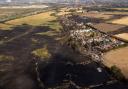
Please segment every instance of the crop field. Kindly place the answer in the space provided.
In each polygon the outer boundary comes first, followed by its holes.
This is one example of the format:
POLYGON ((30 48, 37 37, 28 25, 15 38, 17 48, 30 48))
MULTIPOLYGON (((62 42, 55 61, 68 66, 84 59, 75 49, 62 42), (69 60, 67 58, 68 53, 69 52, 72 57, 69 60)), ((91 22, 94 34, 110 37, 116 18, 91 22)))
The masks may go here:
POLYGON ((128 33, 123 33, 115 35, 117 37, 128 41, 128 33))
POLYGON ((111 23, 117 24, 128 25, 128 16, 126 17, 125 17, 118 19, 112 20, 111 23))
POLYGON ((90 18, 95 18, 102 19, 106 20, 112 18, 114 16, 112 15, 101 13, 93 13, 89 12, 91 13, 85 13, 82 15, 90 18))
POLYGON ((113 24, 109 23, 97 23, 99 24, 95 24, 94 27, 103 32, 108 33, 114 32, 119 30, 122 29, 122 32, 124 30, 126 26, 122 25, 113 24))
MULTIPOLYGON (((128 15, 127 17, 128 12, 84 12, 86 13, 82 13, 81 16, 84 16, 90 18, 90 20, 96 19, 94 21, 97 21, 103 23, 107 23, 116 25, 120 25, 124 26, 128 25, 128 15)), ((91 22, 93 23, 93 21, 91 22)))
POLYGON ((128 8, 112 8, 110 9, 119 10, 125 10, 123 11, 128 10, 128 8))
MULTIPOLYGON (((30 53, 41 58, 46 58, 50 57, 50 54, 47 46, 42 46, 45 45, 50 44, 50 40, 45 41, 43 38, 44 37, 48 37, 53 39, 51 40, 56 40, 56 38, 54 37, 58 32, 61 27, 58 21, 57 22, 57 17, 51 14, 56 13, 53 11, 47 11, 45 12, 44 12, 37 14, 24 17, 8 21, 4 22, 5 23, 0 23, 0 31, 2 36, 0 38, 0 45, 8 44, 9 43, 14 42, 18 39, 20 39, 19 42, 15 42, 17 43, 21 42, 22 44, 21 38, 23 41, 25 36, 27 40, 28 39, 31 40, 31 43, 27 43, 27 45, 29 45, 28 49, 29 48, 37 47, 37 48, 30 51, 30 53), (37 36, 36 37, 31 34, 32 33, 37 36), (38 47, 36 45, 42 45, 38 47), (43 44, 39 42, 44 42, 43 44), (6 32, 8 33, 6 36, 6 32), (42 40, 44 41, 39 41, 42 40), (23 40, 22 38, 23 36, 23 40), (21 29, 23 30, 20 30, 21 29), (31 37, 28 37, 29 36, 31 37), (37 38, 38 37, 40 38, 37 38)), ((0 55, 5 55, 6 58, 6 55, 0 53, 0 55)), ((26 40, 23 42, 27 42, 26 40)), ((15 45, 15 43, 12 44, 15 45)), ((8 52, 11 53, 13 52, 8 52)), ((5 50, 7 50, 6 48, 5 50)), ((8 55, 7 56, 8 58, 8 55)))
POLYGON ((118 11, 110 12, 112 11, 108 12, 103 12, 104 14, 113 15, 120 15, 124 16, 128 15, 128 12, 122 12, 118 11))
POLYGON ((17 8, 19 9, 15 8, 0 8, 0 12, 3 12, 1 13, 0 14, 0 22, 8 21, 9 20, 22 17, 27 16, 38 13, 39 12, 43 11, 43 9, 29 8, 17 8))
POLYGON ((1 23, 0 25, 0 29, 6 30, 7 29, 11 29, 11 28, 16 26, 19 25, 26 24, 34 26, 38 26, 42 25, 45 26, 43 25, 47 26, 47 25, 53 28, 54 29, 59 28, 59 23, 56 22, 56 17, 54 16, 52 16, 50 15, 55 12, 50 11, 48 12, 43 12, 39 14, 29 16, 21 18, 8 21, 4 22, 6 23, 1 23))
POLYGON ((121 48, 107 52, 104 56, 105 60, 104 58, 104 64, 108 66, 109 67, 114 66, 112 65, 116 65, 119 69, 120 68, 122 72, 126 77, 127 79, 128 77, 128 61, 127 57, 128 53, 128 47, 125 47, 121 48))

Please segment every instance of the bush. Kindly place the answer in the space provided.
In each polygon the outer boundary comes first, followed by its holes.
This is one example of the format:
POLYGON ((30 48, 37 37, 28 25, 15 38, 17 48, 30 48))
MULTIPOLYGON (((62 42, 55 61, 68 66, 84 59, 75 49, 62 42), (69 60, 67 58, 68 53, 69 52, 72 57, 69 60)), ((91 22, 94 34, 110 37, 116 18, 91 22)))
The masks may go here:
POLYGON ((124 80, 125 78, 123 74, 122 74, 120 69, 114 65, 114 67, 113 65, 110 69, 114 77, 119 80, 124 80))
POLYGON ((52 13, 52 14, 49 15, 51 16, 56 16, 56 13, 52 13))
POLYGON ((74 9, 70 9, 69 12, 76 12, 76 10, 74 9))

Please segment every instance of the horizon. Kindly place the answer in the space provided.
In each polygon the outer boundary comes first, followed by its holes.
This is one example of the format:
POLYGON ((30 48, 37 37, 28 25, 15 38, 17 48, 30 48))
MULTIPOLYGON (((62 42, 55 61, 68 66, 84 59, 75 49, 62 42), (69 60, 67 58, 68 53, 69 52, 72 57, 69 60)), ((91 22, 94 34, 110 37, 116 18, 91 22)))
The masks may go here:
POLYGON ((128 2, 128 0, 0 0, 0 3, 32 3, 30 2, 37 3, 39 2, 44 3, 60 3, 58 2, 63 3, 72 3, 76 2, 74 3, 79 2, 86 2, 84 3, 89 2, 93 3, 98 2, 113 2, 117 3, 120 2, 125 3, 123 2, 128 2))

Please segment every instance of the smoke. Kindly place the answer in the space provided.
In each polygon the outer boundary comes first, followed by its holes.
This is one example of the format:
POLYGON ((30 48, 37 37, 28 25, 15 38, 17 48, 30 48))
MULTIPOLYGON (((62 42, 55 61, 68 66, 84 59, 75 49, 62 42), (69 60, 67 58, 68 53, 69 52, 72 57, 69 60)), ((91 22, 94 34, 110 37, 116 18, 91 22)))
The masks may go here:
POLYGON ((11 2, 11 0, 6 0, 6 2, 11 2))

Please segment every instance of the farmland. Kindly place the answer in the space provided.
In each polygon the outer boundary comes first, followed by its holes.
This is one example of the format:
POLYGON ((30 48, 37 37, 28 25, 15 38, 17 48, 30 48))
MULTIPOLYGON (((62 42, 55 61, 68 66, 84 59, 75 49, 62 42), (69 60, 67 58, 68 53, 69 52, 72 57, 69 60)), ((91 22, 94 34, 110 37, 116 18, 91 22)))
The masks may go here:
POLYGON ((65 8, 61 8, 57 14, 58 16, 67 15, 65 14, 70 14, 72 12, 68 11, 71 9, 65 8))
MULTIPOLYGON (((125 38, 127 37, 127 32, 124 34, 119 31, 126 31, 126 25, 112 23, 111 21, 113 21, 117 19, 121 19, 125 17, 127 12, 121 13, 123 12, 112 12, 88 11, 78 12, 83 9, 81 9, 68 6, 64 8, 54 8, 43 10, 39 8, 34 9, 28 8, 9 9, 5 8, 0 9, 3 13, 0 14, 0 20, 4 20, 0 24, 0 73, 0 88, 11 89, 18 89, 19 87, 22 89, 46 89, 53 89, 53 87, 57 87, 62 84, 69 83, 68 87, 73 86, 73 89, 78 86, 78 89, 83 89, 87 88, 91 89, 99 87, 106 87, 110 85, 112 87, 114 85, 120 88, 123 84, 120 80, 118 80, 113 76, 109 73, 105 66, 111 68, 111 66, 116 65, 120 69, 121 69, 123 74, 127 77, 128 70, 126 69, 128 63, 127 59, 128 47, 123 47, 127 44, 124 41, 114 38, 108 33, 115 32, 114 36, 125 38), (42 87, 43 83, 46 86, 42 87), (117 30, 118 34, 115 34, 117 30), (101 63, 103 59, 104 63, 101 63)), ((67 87, 65 88, 58 88, 61 89, 68 89, 67 87)))
MULTIPOLYGON (((100 21, 99 23, 91 21, 92 25, 93 26, 97 29, 101 31, 116 37, 120 39, 122 39, 126 41, 128 41, 128 35, 127 31, 128 23, 128 8, 106 8, 109 10, 105 11, 101 11, 98 9, 93 11, 92 9, 92 11, 83 13, 82 15, 91 19, 101 20, 100 21)), ((128 79, 128 68, 127 70, 128 66, 128 59, 127 61, 128 53, 128 46, 124 47, 119 48, 121 47, 117 48, 119 49, 114 49, 105 53, 104 52, 103 60, 104 58, 103 63, 104 64, 106 64, 104 65, 110 68, 113 66, 115 66, 120 69, 124 76, 128 79)))
MULTIPOLYGON (((10 35, 10 37, 4 35, 2 37, 1 35, 0 44, 3 45, 7 43, 12 42, 15 40, 25 36, 32 32, 36 30, 36 28, 38 29, 42 28, 43 29, 51 29, 45 32, 42 30, 41 32, 37 32, 36 35, 43 36, 47 36, 51 37, 57 34, 56 32, 58 32, 61 27, 59 24, 58 20, 57 22, 57 17, 51 14, 55 13, 55 11, 51 10, 52 11, 47 11, 40 13, 39 13, 32 15, 27 16, 18 18, 11 20, 3 22, 5 23, 0 23, 0 31, 2 32, 4 30, 8 31, 12 31, 11 34, 12 32, 13 34, 13 30, 17 30, 14 33, 16 33, 15 36, 10 35), (18 30, 17 27, 20 29, 29 29, 24 32, 23 30, 23 33, 18 30), (22 33, 20 34, 17 33, 22 33), (53 29, 55 30, 52 30, 53 29), (5 38, 7 39, 4 39, 5 38)), ((49 57, 50 54, 49 53, 47 47, 42 47, 37 49, 36 49, 32 51, 31 50, 31 54, 36 55, 34 56, 38 56, 42 58, 49 57)), ((13 15, 17 14, 14 12, 20 13, 20 14, 26 10, 27 9, 16 9, 19 11, 17 11, 13 9, 14 10, 10 10, 10 13, 12 13, 12 15, 13 15)), ((32 42, 32 46, 35 46, 36 44, 40 44, 38 40, 34 38, 31 38, 32 42)), ((6 12, 3 12, 10 15, 9 17, 11 17, 11 14, 9 14, 9 12, 4 10, 6 12)), ((9 55, 5 55, 5 57, 7 56, 9 55)), ((39 9, 38 9, 39 11, 41 10, 39 9)), ((48 43, 44 44, 47 45, 47 44, 48 43)), ((33 11, 32 9, 31 11, 33 11)))
POLYGON ((56 20, 56 17, 55 16, 51 16, 52 13, 55 13, 53 11, 49 11, 47 12, 43 12, 39 14, 29 16, 21 18, 8 21, 4 22, 5 23, 0 23, 0 29, 6 30, 7 29, 11 29, 11 28, 19 25, 26 24, 34 26, 38 26, 43 25, 44 26, 48 25, 52 27, 53 29, 56 28, 54 29, 59 28, 59 23, 58 23, 54 20, 56 20), (51 24, 50 22, 51 20, 51 24))
POLYGON ((43 11, 43 9, 39 8, 40 9, 34 8, 0 8, 0 12, 3 12, 1 13, 0 14, 0 22, 4 22, 12 19, 20 18, 26 16, 27 16, 38 13, 43 11))
POLYGON ((128 25, 128 15, 127 17, 119 18, 121 19, 116 19, 112 21, 110 21, 114 24, 117 24, 128 25))
POLYGON ((82 15, 90 18, 96 18, 105 20, 109 19, 113 17, 113 15, 106 14, 102 13, 94 13, 88 12, 90 13, 85 13, 82 15))
POLYGON ((115 65, 119 68, 120 68, 122 72, 125 76, 127 79, 128 77, 127 73, 128 75, 128 68, 127 70, 128 66, 128 58, 127 60, 128 54, 128 47, 123 47, 125 48, 121 48, 114 50, 113 50, 105 54, 104 57, 105 58, 104 63, 106 66, 110 67, 114 65, 115 65))
POLYGON ((128 9, 128 8, 110 8, 116 10, 120 10, 127 11, 128 9))
MULTIPOLYGON (((40 13, 35 13, 32 15, 18 17, 14 19, 8 20, 0 23, 0 88, 3 87, 2 83, 4 84, 3 80, 6 81, 5 77, 6 78, 7 76, 2 74, 5 73, 11 77, 16 74, 16 76, 17 76, 21 78, 21 81, 24 80, 22 81, 26 80, 26 82, 29 82, 29 78, 28 80, 26 74, 24 75, 25 72, 29 72, 32 73, 32 78, 36 77, 37 76, 33 71, 35 71, 35 64, 37 64, 38 59, 41 61, 48 61, 53 55, 57 49, 57 46, 59 49, 59 43, 57 39, 59 38, 58 31, 60 31, 61 26, 60 25, 56 16, 52 14, 56 14, 54 10, 48 10, 40 13), (16 68, 17 72, 15 72, 15 74, 9 74, 12 73, 7 71, 13 71, 13 68, 16 68), (20 76, 22 76, 22 74, 27 78, 23 78, 20 76), (12 63, 14 63, 15 61, 16 65, 12 63), (15 66, 20 66, 18 67, 13 67, 15 66), (21 75, 19 76, 19 72, 21 75), (21 68, 20 70, 18 69, 21 68), (28 68, 29 66, 29 70, 28 68)), ((9 80, 10 83, 9 85, 5 86, 10 88, 10 84, 14 83, 13 89, 17 89, 15 86, 16 83, 14 79, 14 82, 12 77, 12 79, 6 79, 9 80)), ((12 16, 9 12, 7 10, 6 14, 11 16, 8 17, 10 18, 12 16)), ((16 13, 14 12, 20 13, 17 11, 11 11, 10 13, 13 12, 14 15, 16 13)), ((31 80, 36 82, 35 79, 33 79, 31 80)), ((37 87, 34 83, 32 86, 36 86, 37 87)), ((24 89, 23 87, 20 88, 24 89)), ((39 72, 37 71, 36 71, 37 73, 39 72)))
MULTIPOLYGON (((98 21, 99 19, 99 23, 91 21, 92 25, 93 26, 97 29, 108 34, 116 37, 122 40, 127 41, 128 41, 128 30, 127 32, 128 24, 128 8, 106 8, 109 10, 105 11, 106 10, 100 11, 100 10, 96 8, 97 10, 92 11, 88 12, 82 13, 82 16, 88 17, 90 19, 94 19, 98 21)), ((115 66, 120 69, 124 76, 128 79, 128 58, 127 60, 128 56, 128 46, 124 47, 123 47, 111 50, 105 53, 104 52, 103 60, 104 58, 103 63, 104 64, 106 64, 104 65, 110 68, 113 66, 115 66)))
POLYGON ((115 35, 117 37, 124 39, 128 41, 128 33, 123 33, 115 35))

